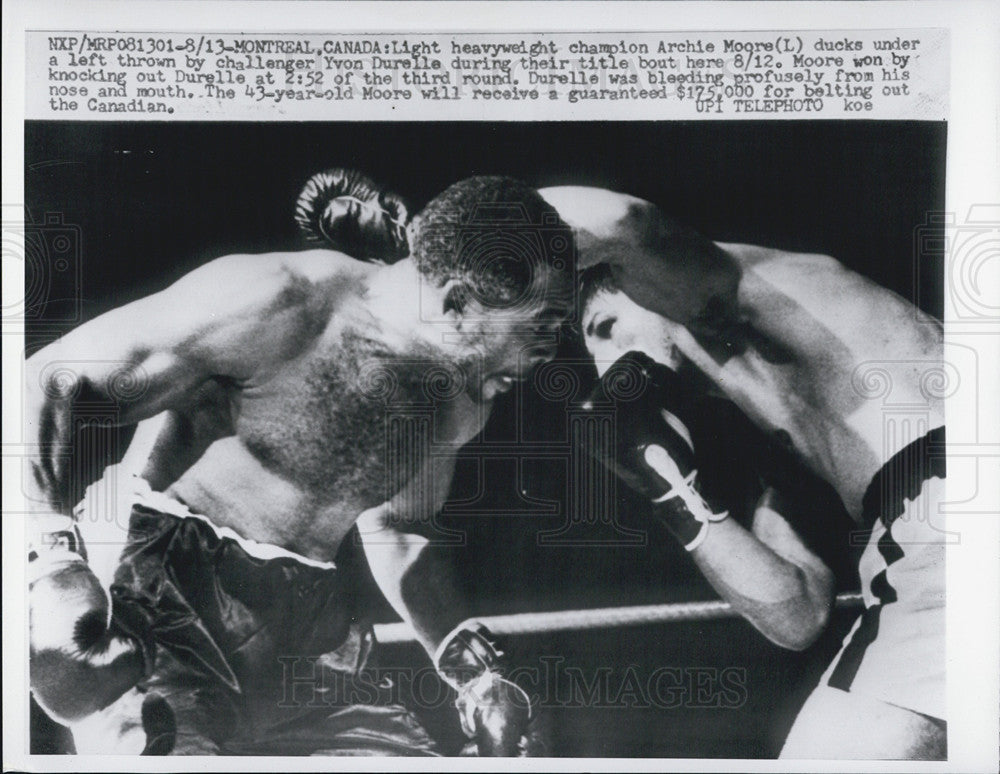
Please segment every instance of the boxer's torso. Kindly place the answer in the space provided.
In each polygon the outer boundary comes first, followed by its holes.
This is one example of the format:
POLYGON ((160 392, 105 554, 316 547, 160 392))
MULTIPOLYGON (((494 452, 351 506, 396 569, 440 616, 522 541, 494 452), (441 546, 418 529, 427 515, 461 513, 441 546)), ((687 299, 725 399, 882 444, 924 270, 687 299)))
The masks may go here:
POLYGON ((720 245, 738 261, 743 272, 739 288, 739 314, 755 334, 728 356, 711 355, 692 338, 678 344, 764 430, 787 433, 795 449, 815 471, 834 484, 852 515, 860 514, 860 501, 874 474, 893 454, 920 434, 944 422, 942 401, 928 392, 920 377, 942 360, 941 326, 901 298, 824 256, 794 254, 746 245, 720 245), (892 423, 900 418, 886 411, 884 396, 891 390, 893 403, 916 406, 926 427, 903 428, 892 423))
POLYGON ((276 544, 317 560, 331 560, 340 542, 362 511, 386 502, 407 485, 420 491, 407 504, 432 512, 415 516, 429 518, 447 495, 455 449, 477 431, 485 412, 449 379, 456 375, 456 366, 430 347, 409 347, 400 352, 398 342, 389 343, 377 319, 367 310, 365 276, 378 268, 359 264, 357 288, 338 299, 335 309, 313 327, 314 333, 289 360, 260 370, 244 380, 213 379, 197 388, 186 407, 170 412, 143 473, 155 489, 163 490, 219 526, 230 527, 247 539, 276 544))

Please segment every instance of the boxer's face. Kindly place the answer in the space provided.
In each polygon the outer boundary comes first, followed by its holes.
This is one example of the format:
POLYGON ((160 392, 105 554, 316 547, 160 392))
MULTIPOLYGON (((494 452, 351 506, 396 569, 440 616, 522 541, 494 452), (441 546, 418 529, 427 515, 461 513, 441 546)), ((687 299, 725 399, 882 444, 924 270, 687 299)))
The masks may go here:
POLYGON ((515 382, 526 377, 533 367, 552 358, 555 354, 560 326, 568 316, 573 304, 573 283, 563 276, 566 272, 545 271, 536 278, 534 292, 526 294, 528 301, 506 309, 475 307, 463 321, 462 327, 469 345, 477 351, 482 368, 481 398, 489 401, 498 394, 509 391, 515 382))
POLYGON ((673 332, 676 328, 676 324, 636 304, 621 291, 615 290, 596 292, 584 310, 581 322, 586 347, 593 358, 600 377, 620 357, 630 351, 641 351, 656 361, 675 370, 680 366, 682 358, 674 342, 673 332))

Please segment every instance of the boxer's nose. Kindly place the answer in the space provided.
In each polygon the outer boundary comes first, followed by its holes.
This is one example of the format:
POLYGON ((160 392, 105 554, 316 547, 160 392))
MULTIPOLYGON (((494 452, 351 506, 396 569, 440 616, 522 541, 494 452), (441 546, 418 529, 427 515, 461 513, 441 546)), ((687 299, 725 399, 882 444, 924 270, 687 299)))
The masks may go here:
POLYGON ((640 330, 637 330, 635 326, 617 320, 612 322, 608 335, 608 339, 621 351, 626 352, 630 350, 635 349, 640 340, 640 330))

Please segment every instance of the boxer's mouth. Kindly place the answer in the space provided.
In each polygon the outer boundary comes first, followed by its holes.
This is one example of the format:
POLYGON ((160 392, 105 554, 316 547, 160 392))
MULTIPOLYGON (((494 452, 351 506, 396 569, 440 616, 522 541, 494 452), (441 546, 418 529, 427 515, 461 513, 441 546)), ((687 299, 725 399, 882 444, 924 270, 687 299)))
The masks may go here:
POLYGON ((503 373, 490 374, 484 381, 482 392, 485 399, 492 399, 495 395, 508 392, 512 390, 516 382, 521 381, 523 377, 519 375, 503 373))

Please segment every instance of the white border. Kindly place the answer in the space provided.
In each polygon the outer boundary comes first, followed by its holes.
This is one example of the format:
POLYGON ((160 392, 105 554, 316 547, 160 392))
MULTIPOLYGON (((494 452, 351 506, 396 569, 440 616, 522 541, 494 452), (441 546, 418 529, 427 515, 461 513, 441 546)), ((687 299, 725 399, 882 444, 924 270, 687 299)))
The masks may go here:
MULTIPOLYGON (((158 2, 11 0, 3 4, 3 204, 23 203, 23 133, 24 33, 25 29, 301 31, 500 31, 818 29, 948 27, 952 57, 946 193, 948 209, 962 218, 972 204, 1000 201, 998 126, 1000 122, 1000 5, 995 2, 721 2, 505 3, 289 2, 162 0, 158 2)), ((502 762, 503 769, 569 771, 610 769, 724 771, 941 771, 970 772, 997 771, 1000 641, 998 619, 1000 520, 995 513, 950 519, 949 528, 961 530, 962 544, 952 547, 948 565, 949 760, 946 764, 695 760, 573 759, 502 762)), ((19 551, 3 550, 4 769, 65 771, 82 770, 157 771, 386 769, 429 771, 458 767, 465 770, 495 770, 499 762, 486 760, 350 759, 165 759, 102 757, 31 757, 26 755, 26 662, 23 558, 19 551)), ((975 349, 979 357, 981 440, 986 450, 999 455, 996 410, 1000 356, 1000 326, 950 328, 948 339, 975 349)), ((5 444, 20 440, 20 349, 14 337, 4 338, 3 433, 5 444)), ((21 521, 3 518, 4 547, 23 546, 21 521)), ((7 264, 3 278, 5 304, 24 280, 7 264)), ((949 417, 966 414, 977 407, 949 404, 949 417)), ((981 477, 992 470, 981 466, 979 486, 997 486, 981 477)), ((5 493, 4 510, 19 508, 5 493)), ((957 482, 958 490, 975 482, 957 482)))

